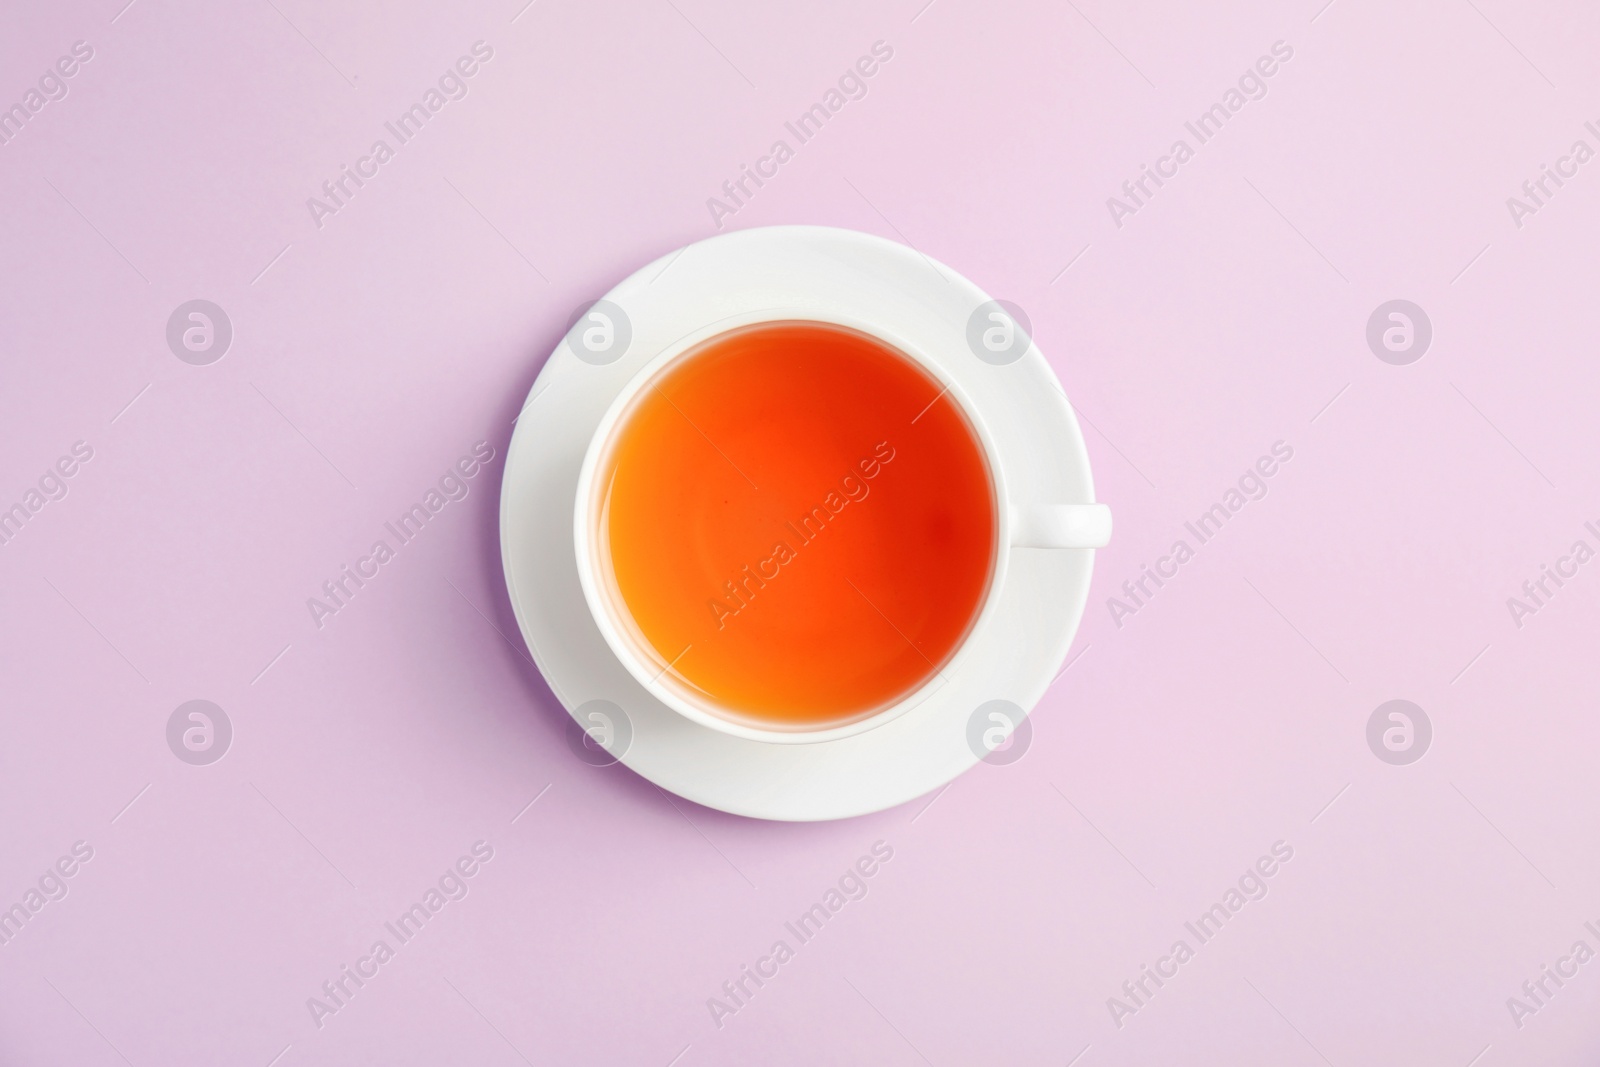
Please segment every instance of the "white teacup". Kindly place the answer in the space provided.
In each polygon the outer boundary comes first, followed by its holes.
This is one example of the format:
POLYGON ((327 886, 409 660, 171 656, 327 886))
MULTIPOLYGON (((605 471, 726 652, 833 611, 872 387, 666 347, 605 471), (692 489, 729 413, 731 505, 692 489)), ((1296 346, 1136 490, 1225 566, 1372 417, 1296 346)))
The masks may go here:
MULTIPOLYGON (((952 673, 961 671, 973 647, 994 620, 994 609, 1013 549, 1093 549, 1108 544, 1112 526, 1110 511, 1104 504, 1014 500, 1009 492, 1005 464, 981 413, 937 357, 883 326, 809 308, 769 308, 719 321, 676 340, 637 370, 620 391, 593 433, 578 476, 573 533, 578 573, 586 602, 605 641, 630 674, 669 707, 696 723, 740 738, 779 744, 808 744, 852 736, 883 726, 918 705, 952 673), (961 408, 982 449, 994 497, 995 546, 988 586, 965 637, 947 662, 922 683, 887 706, 845 724, 790 727, 713 704, 676 678, 669 663, 644 638, 611 578, 601 528, 602 506, 600 476, 616 434, 640 393, 670 365, 716 337, 735 329, 768 322, 803 322, 839 326, 861 332, 912 359, 947 390, 946 396, 961 408)), ((944 359, 973 359, 957 340, 944 359)))

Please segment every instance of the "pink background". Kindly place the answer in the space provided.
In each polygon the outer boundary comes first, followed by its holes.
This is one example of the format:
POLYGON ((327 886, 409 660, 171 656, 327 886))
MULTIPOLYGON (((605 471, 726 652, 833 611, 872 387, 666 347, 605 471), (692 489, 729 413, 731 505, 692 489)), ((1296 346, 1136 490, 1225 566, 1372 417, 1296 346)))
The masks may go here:
POLYGON ((1504 202, 1600 118, 1600 12, 1583 4, 1469 0, 1204 5, 923 3, 748 5, 705 1, 390 4, 111 2, 12 5, 0 46, 0 105, 16 101, 78 39, 95 55, 0 153, 0 508, 16 503, 78 439, 95 455, 0 553, 0 908, 16 902, 78 840, 95 854, 0 953, 0 1062, 7 1064, 1081 1064, 1579 1064, 1600 1053, 1600 963, 1590 962, 1519 1028, 1505 1002, 1600 920, 1595 650, 1600 566, 1587 566, 1519 629, 1505 603, 1600 518, 1594 345, 1600 162, 1589 163, 1518 229, 1504 202), (503 455, 512 417, 573 310, 652 258, 714 232, 706 201, 881 39, 894 59, 727 224, 825 223, 905 240, 1023 307, 1086 424, 1100 494, 1118 516, 1070 666, 1035 712, 1033 748, 1014 766, 980 766, 935 798, 836 825, 761 824, 678 802, 622 768, 587 767, 566 748, 563 713, 523 655, 503 588, 496 529, 500 459, 320 631, 304 604, 479 439, 503 455), (468 87, 319 230, 305 203, 479 39, 495 50, 468 87), (305 1005, 480 838, 493 861, 321 1029, 305 1005), (1139 613, 1116 626, 1105 603, 1280 439, 1295 456, 1139 613), (1135 215, 1115 226, 1105 203, 1281 39, 1294 58, 1135 215), (1119 1029, 1106 1005, 1280 839, 1295 850, 1269 886, 1119 1029), (706 1005, 880 839, 894 858, 721 1029, 706 1005), (1363 337, 1372 309, 1395 297, 1420 303, 1434 323, 1433 347, 1410 367, 1380 363, 1363 337), (223 706, 236 732, 225 759, 199 768, 176 760, 163 734, 173 708, 198 697, 223 706), (223 306, 235 337, 221 362, 191 367, 166 348, 166 318, 193 297, 223 306), (1366 747, 1367 717, 1391 697, 1417 701, 1435 727, 1424 759, 1390 767, 1366 747))

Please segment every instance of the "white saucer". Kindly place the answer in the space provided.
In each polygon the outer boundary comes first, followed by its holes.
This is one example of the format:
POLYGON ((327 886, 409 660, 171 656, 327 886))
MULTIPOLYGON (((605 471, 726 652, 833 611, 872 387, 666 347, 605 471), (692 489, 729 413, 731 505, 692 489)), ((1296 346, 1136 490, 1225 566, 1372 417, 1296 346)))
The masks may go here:
POLYGON ((802 821, 851 817, 895 806, 942 786, 978 761, 968 726, 979 706, 998 699, 1031 711, 1063 663, 1087 600, 1094 550, 1015 548, 997 596, 994 624, 947 682, 914 709, 867 733, 814 744, 773 744, 736 737, 690 721, 654 696, 615 658, 590 613, 578 577, 573 536, 577 478, 591 437, 609 406, 635 372, 672 342, 725 320, 743 320, 763 309, 807 309, 880 325, 915 342, 956 380, 992 433, 1015 501, 1058 504, 1094 502, 1092 481, 1083 439, 1061 387, 1036 345, 1010 363, 985 362, 968 347, 969 319, 990 298, 971 282, 910 248, 867 234, 825 227, 791 226, 738 231, 690 245, 639 270, 606 295, 620 340, 610 357, 579 359, 577 347, 563 339, 537 378, 521 414, 506 458, 501 513, 502 556, 511 603, 537 665, 570 714, 592 701, 607 701, 626 716, 609 731, 612 749, 629 768, 673 793, 707 806, 750 817, 802 821))

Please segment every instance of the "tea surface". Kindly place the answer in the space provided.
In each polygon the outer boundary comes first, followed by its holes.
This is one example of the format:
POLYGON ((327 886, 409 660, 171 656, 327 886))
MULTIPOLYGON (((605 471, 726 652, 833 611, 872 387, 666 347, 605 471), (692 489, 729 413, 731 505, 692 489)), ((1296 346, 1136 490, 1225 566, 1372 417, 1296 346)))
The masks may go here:
POLYGON ((863 334, 841 328, 790 322, 747 328, 714 339, 669 366, 642 392, 616 432, 601 474, 600 559, 641 637, 672 681, 752 724, 783 729, 834 725, 869 715, 913 691, 949 662, 980 610, 991 575, 996 533, 994 494, 981 446, 962 412, 937 381, 904 355, 863 334))

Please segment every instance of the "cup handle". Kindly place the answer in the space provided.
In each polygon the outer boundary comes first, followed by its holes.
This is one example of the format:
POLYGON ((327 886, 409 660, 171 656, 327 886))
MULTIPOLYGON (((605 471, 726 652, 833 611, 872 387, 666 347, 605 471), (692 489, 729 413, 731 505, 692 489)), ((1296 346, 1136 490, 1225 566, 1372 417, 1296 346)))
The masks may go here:
POLYGON ((1043 548, 1099 548, 1108 545, 1112 530, 1112 517, 1110 509, 1104 503, 1022 506, 1013 508, 1011 542, 1013 546, 1043 548))

